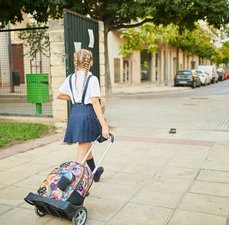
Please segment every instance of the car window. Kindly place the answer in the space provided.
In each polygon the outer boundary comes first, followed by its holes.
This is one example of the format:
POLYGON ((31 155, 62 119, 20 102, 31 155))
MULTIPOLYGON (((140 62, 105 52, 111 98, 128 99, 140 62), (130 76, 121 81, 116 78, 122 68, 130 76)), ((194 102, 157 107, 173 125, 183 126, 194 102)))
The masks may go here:
POLYGON ((189 71, 179 71, 178 70, 177 75, 191 75, 193 74, 189 71))

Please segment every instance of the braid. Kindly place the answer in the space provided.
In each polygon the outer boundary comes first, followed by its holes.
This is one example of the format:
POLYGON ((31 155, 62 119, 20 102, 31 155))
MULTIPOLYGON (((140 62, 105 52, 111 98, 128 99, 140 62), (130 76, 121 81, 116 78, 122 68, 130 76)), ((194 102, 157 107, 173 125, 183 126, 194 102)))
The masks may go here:
MULTIPOLYGON (((89 51, 85 49, 82 49, 77 52, 74 53, 74 60, 75 70, 75 74, 77 74, 77 71, 80 69, 84 69, 85 71, 83 84, 82 89, 83 91, 86 82, 89 70, 90 65, 92 58, 92 53, 89 51)), ((78 93, 80 93, 79 92, 76 85, 76 89, 78 93)))
POLYGON ((77 84, 77 78, 78 64, 78 55, 75 51, 74 55, 74 59, 75 73, 75 86, 77 91, 78 91, 77 84))
POLYGON ((84 76, 83 88, 84 87, 87 77, 89 69, 90 57, 91 56, 87 54, 85 58, 85 64, 84 62, 85 72, 85 76, 84 74, 85 78, 84 76))

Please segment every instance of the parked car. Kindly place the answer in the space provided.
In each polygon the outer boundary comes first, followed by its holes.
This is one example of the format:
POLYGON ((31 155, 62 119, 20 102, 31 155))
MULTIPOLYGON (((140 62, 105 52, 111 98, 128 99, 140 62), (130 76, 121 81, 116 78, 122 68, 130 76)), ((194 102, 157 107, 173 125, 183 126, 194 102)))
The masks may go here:
POLYGON ((229 70, 228 69, 224 71, 224 79, 229 79, 229 70))
POLYGON ((224 79, 224 70, 222 69, 218 69, 217 72, 219 77, 218 78, 219 81, 223 81, 224 79))
POLYGON ((201 85, 206 86, 206 85, 210 85, 211 83, 211 79, 208 73, 203 70, 198 70, 196 71, 200 79, 201 83, 201 85))
POLYGON ((179 70, 181 71, 177 71, 177 72, 174 79, 174 86, 189 86, 193 88, 202 86, 201 85, 201 82, 199 76, 198 76, 196 71, 194 70, 179 70))
POLYGON ((199 65, 197 69, 198 70, 203 70, 208 73, 211 79, 211 83, 217 83, 218 81, 218 77, 219 77, 217 72, 216 71, 216 66, 214 65, 199 65))

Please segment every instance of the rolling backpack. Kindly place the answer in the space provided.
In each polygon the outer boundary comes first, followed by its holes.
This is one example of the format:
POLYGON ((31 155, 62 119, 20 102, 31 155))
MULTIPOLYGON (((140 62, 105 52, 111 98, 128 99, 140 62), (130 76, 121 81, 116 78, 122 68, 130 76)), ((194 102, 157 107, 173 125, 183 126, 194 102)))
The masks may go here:
POLYGON ((41 196, 53 199, 65 201, 69 201, 75 205, 82 205, 85 197, 91 186, 93 182, 93 177, 92 172, 88 168, 77 162, 70 161, 62 164, 57 168, 51 171, 47 178, 41 184, 37 192, 41 196))

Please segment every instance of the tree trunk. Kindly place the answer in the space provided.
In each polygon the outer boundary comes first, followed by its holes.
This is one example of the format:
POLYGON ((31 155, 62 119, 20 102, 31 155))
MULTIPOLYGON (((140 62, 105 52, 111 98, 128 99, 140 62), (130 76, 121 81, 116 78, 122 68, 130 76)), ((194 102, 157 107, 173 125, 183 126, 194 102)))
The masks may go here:
POLYGON ((104 41, 105 47, 104 45, 105 51, 105 94, 108 98, 111 95, 112 91, 111 83, 110 72, 109 60, 108 49, 108 34, 109 30, 106 27, 104 23, 104 41))
POLYGON ((176 67, 176 71, 180 70, 179 69, 179 47, 177 47, 176 50, 176 59, 177 57, 176 63, 177 63, 176 67))
POLYGON ((165 86, 168 86, 168 43, 166 43, 166 50, 165 55, 166 53, 165 59, 165 63, 164 61, 165 67, 165 86))
POLYGON ((40 50, 40 73, 44 72, 43 71, 42 64, 42 52, 40 50))

